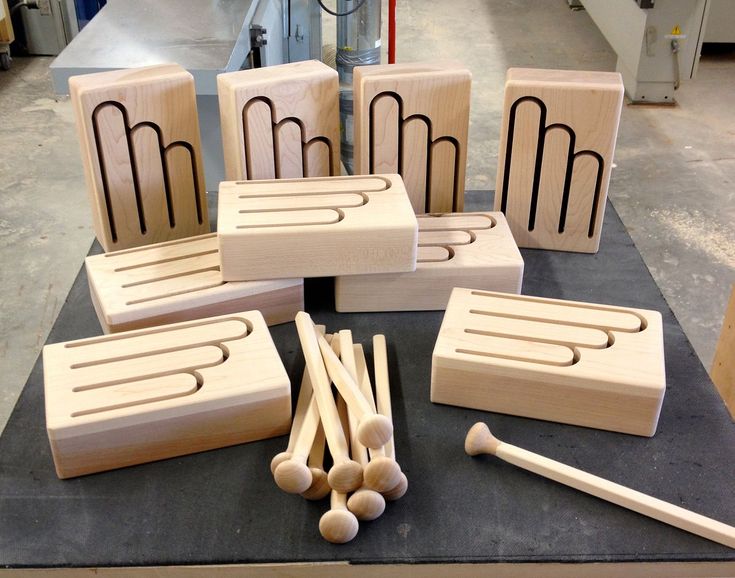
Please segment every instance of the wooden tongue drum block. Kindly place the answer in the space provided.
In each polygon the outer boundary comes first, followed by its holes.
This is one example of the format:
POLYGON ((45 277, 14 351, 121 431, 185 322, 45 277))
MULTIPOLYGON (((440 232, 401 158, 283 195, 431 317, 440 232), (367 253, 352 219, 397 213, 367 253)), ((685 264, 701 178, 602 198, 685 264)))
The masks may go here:
POLYGON ((218 218, 218 231, 223 279, 228 281, 412 271, 416 266, 418 225, 401 179, 397 174, 376 176, 334 177, 262 181, 224 182, 220 184, 218 218))
POLYGON ((666 385, 661 314, 653 311, 456 288, 451 296, 433 353, 431 395, 432 402, 523 416, 645 436, 655 434, 666 385))
POLYGON ((461 212, 463 208, 470 103, 471 73, 458 62, 428 62, 355 67, 353 80, 354 112, 355 174, 399 173, 403 179, 416 214, 430 212, 461 212))
POLYGON ((523 247, 592 253, 598 250, 624 90, 620 73, 524 69, 510 68, 507 74, 496 187, 495 209, 505 213, 518 246, 523 247))
POLYGON ((453 288, 458 285, 519 294, 521 289, 524 262, 502 213, 453 213, 417 215, 419 229, 416 271, 407 273, 345 276, 336 277, 335 285, 336 310, 341 312, 441 310, 445 309, 453 288))
POLYGON ((340 174, 339 89, 337 71, 320 62, 314 60, 220 74, 217 78, 226 176, 227 180, 246 180, 327 176, 340 174))
POLYGON ((288 432, 291 417, 290 382, 261 314, 257 310, 118 334, 44 346, 43 354, 47 429, 58 477, 67 478, 280 435, 288 432))
POLYGON ((69 81, 71 99, 76 116, 86 180, 91 202, 95 232, 104 249, 111 251, 195 235, 209 232, 204 175, 193 77, 177 64, 167 64, 143 68, 112 71, 72 77, 69 81))
POLYGON ((152 245, 87 257, 86 266, 91 296, 101 325, 106 334, 254 309, 262 313, 268 326, 293 321, 297 312, 304 309, 303 279, 287 279, 246 282, 224 282, 221 275, 218 243, 215 233, 152 245))

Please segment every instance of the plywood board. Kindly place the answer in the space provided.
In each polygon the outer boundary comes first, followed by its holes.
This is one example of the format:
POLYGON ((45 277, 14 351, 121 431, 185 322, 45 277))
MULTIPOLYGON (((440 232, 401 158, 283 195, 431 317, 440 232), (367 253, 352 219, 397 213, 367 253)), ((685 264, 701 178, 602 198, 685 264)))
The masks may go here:
POLYGON ((226 175, 226 180, 250 180, 340 175, 339 90, 337 71, 320 62, 313 60, 220 74, 217 78, 226 175))
POLYGON ((293 321, 297 312, 304 309, 303 279, 287 279, 246 282, 226 282, 222 280, 218 243, 215 233, 88 257, 85 262, 91 295, 102 327, 106 334, 252 309, 260 310, 269 326, 293 321))
POLYGON ((95 233, 106 252, 196 235, 209 232, 204 174, 193 76, 176 64, 163 64, 144 68, 120 70, 70 77, 69 82, 71 98, 76 117, 86 181, 92 209, 95 233))
POLYGON ((666 385, 661 314, 655 311, 456 288, 452 293, 433 353, 431 396, 433 402, 498 412, 646 436, 655 434, 666 385))
POLYGON ((290 383, 262 315, 257 310, 118 334, 44 346, 43 354, 46 424, 57 473, 60 478, 67 478, 280 435, 288 431, 291 416, 290 383))
POLYGON ((510 68, 507 74, 496 186, 495 209, 505 213, 519 247, 595 253, 598 249, 624 91, 620 73, 526 69, 510 68))
POLYGON ((524 266, 522 258, 502 213, 451 213, 418 215, 417 219, 419 226, 417 264, 415 272, 387 274, 348 276, 337 277, 335 281, 335 300, 337 312, 370 311, 408 311, 445 309, 453 288, 459 285, 501 292, 520 293, 524 266))
POLYGON ((418 225, 401 179, 397 174, 375 176, 335 177, 257 181, 223 182, 219 186, 218 232, 223 280, 250 280, 410 271, 416 267, 418 225))
POLYGON ((354 140, 355 144, 354 165, 356 174, 399 173, 402 177, 416 214, 430 212, 459 212, 463 211, 471 83, 471 73, 459 63, 440 61, 355 67, 353 80, 354 102, 354 140))

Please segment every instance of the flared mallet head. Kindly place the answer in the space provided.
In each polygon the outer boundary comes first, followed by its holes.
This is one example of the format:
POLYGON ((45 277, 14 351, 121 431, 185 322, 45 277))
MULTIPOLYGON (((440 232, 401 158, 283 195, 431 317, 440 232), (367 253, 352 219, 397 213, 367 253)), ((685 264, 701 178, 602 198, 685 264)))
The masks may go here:
POLYGON ((357 433, 357 438, 365 447, 374 449, 383 447, 391 438, 393 434, 393 425, 390 419, 380 414, 370 414, 363 417, 360 421, 357 433))
POLYGON ((288 493, 300 494, 308 490, 312 483, 312 473, 308 466, 304 463, 293 459, 288 459, 277 466, 274 472, 274 479, 279 488, 288 493))
POLYGON ((319 524, 319 530, 323 538, 331 543, 342 544, 350 541, 357 535, 359 528, 359 523, 355 515, 345 509, 332 509, 325 513, 321 518, 319 524))
POLYGON ((331 488, 339 492, 346 493, 357 490, 362 484, 363 480, 363 470, 360 464, 352 460, 346 460, 335 464, 330 469, 328 475, 328 482, 331 488))
POLYGON ((374 520, 383 514, 386 504, 385 498, 379 493, 373 490, 365 488, 361 488, 351 495, 347 502, 348 509, 361 521, 369 521, 374 520))
POLYGON ((365 485, 374 490, 381 492, 387 491, 395 487, 401 480, 401 470, 399 464, 394 460, 385 456, 379 456, 372 458, 365 468, 363 473, 365 485))
POLYGON ((473 456, 484 454, 490 454, 495 455, 498 447, 501 442, 493 436, 486 424, 482 422, 479 422, 470 428, 466 437, 465 444, 465 450, 468 455, 473 456))
POLYGON ((309 488, 300 495, 306 499, 315 501, 325 498, 331 492, 331 487, 329 486, 327 473, 323 469, 312 467, 310 468, 312 475, 312 482, 309 488))
POLYGON ((395 501, 403 497, 407 491, 408 487, 408 480, 405 474, 401 471, 399 483, 393 488, 389 490, 381 493, 387 501, 395 501))
POLYGON ((271 472, 273 476, 277 467, 283 462, 287 460, 291 459, 293 453, 286 451, 278 453, 276 456, 274 456, 270 464, 271 472))

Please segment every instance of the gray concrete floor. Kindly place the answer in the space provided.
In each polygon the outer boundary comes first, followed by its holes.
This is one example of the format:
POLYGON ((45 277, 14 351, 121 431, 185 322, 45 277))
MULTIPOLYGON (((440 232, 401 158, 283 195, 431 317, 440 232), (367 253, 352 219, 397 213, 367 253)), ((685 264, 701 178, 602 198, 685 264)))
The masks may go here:
MULTIPOLYGON (((710 366, 730 287, 735 280, 735 111, 735 55, 702 59, 696 81, 684 83, 677 96, 678 107, 624 107, 609 194, 659 286, 706 367, 710 366)), ((53 97, 46 58, 16 59, 10 72, 0 72, 0 254, 2 261, 0 316, 0 362, 4 378, 0 388, 0 429, 5 422, 45 340, 93 238, 71 108, 67 99, 53 97)), ((460 0, 453 2, 402 0, 398 3, 398 61, 453 58, 463 62, 474 72, 467 189, 494 189, 505 70, 511 66, 613 70, 616 57, 586 13, 570 11, 563 0, 508 1, 460 0)))

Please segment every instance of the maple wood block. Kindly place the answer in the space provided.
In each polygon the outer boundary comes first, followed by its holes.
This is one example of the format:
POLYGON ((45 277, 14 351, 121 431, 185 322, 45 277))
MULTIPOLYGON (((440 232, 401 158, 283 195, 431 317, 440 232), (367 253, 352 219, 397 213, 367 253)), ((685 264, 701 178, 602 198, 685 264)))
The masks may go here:
POLYGON ((354 165, 356 174, 398 173, 402 176, 415 213, 463 211, 470 103, 471 73, 459 63, 439 61, 365 66, 354 67, 353 81, 354 107, 354 165))
POLYGON ((69 81, 70 93, 75 113, 83 163, 96 235, 105 250, 112 251, 210 232, 193 76, 176 64, 165 64, 142 68, 111 71, 71 77, 69 81))
POLYGON ((246 180, 327 176, 340 174, 339 97, 338 75, 335 70, 319 61, 311 60, 221 74, 217 78, 226 176, 227 180, 246 180))
POLYGON ((593 253, 598 249, 624 91, 621 74, 608 72, 568 71, 510 68, 507 73, 496 186, 495 209, 505 213, 518 246, 523 247, 593 253))
POLYGON ((406 271, 415 270, 416 261, 418 225, 399 175, 336 177, 258 181, 224 182, 219 185, 218 231, 223 279, 230 281, 343 275, 406 271))
POLYGON ((256 310, 200 320, 45 346, 43 352, 46 424, 57 473, 60 478, 67 478, 285 434, 289 430, 291 416, 290 383, 262 315, 256 310))
POLYGON ((287 279, 244 282, 226 282, 221 279, 218 243, 215 233, 88 257, 85 262, 92 299, 101 325, 106 334, 242 311, 256 309, 262 313, 268 325, 290 322, 294 320, 296 313, 304 308, 303 279, 287 279))
POLYGON ((337 312, 370 311, 393 311, 440 310, 445 309, 453 288, 459 285, 518 294, 521 289, 524 263, 502 213, 452 213, 417 215, 419 229, 417 263, 415 272, 337 277, 335 281, 335 298, 337 312))
POLYGON ((432 368, 431 401, 435 402, 646 436, 655 434, 666 385, 661 314, 654 311, 457 288, 452 293, 433 353, 432 368))

